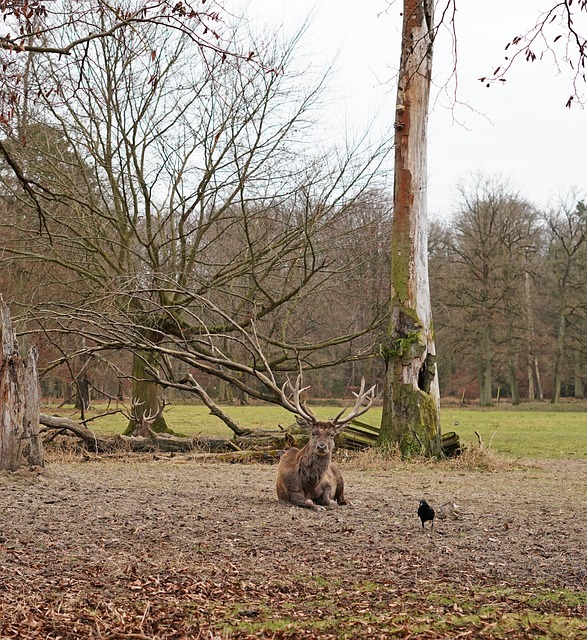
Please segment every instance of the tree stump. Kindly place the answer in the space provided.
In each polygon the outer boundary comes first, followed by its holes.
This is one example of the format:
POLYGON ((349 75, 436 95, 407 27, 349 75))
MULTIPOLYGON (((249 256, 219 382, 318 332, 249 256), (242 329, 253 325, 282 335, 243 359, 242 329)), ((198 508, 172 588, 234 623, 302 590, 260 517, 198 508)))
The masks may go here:
POLYGON ((24 357, 20 355, 8 308, 0 297, 0 470, 14 471, 22 466, 43 466, 43 448, 39 433, 39 421, 40 399, 37 372, 37 351, 33 348, 24 357))

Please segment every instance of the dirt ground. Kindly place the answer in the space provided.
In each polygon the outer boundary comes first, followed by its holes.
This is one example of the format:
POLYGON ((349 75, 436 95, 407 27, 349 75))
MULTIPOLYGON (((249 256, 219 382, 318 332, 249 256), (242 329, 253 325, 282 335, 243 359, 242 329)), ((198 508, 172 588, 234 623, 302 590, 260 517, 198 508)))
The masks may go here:
POLYGON ((316 512, 279 503, 274 492, 275 466, 221 464, 185 456, 50 463, 45 470, 0 474, 0 638, 342 638, 458 638, 587 638, 587 461, 536 462, 485 471, 442 463, 358 465, 351 461, 341 464, 352 506, 316 512), (433 530, 423 531, 416 514, 419 498, 426 497, 439 513, 433 530))

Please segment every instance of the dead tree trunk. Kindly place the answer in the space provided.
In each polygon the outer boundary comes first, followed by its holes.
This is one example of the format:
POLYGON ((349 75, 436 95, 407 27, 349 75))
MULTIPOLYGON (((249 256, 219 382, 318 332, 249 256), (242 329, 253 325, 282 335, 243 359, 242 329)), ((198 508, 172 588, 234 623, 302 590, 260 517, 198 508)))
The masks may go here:
POLYGON ((427 163, 427 129, 432 60, 434 0, 404 0, 401 61, 397 87, 394 183, 394 210, 392 231, 391 276, 391 320, 386 343, 381 346, 386 368, 382 419, 379 444, 398 446, 405 457, 413 455, 437 455, 440 451, 439 393, 428 276, 427 163))
POLYGON ((39 418, 40 398, 36 365, 37 354, 35 349, 31 349, 26 356, 20 356, 8 309, 0 295, 0 469, 14 471, 23 466, 43 466, 43 448, 39 433, 39 418))

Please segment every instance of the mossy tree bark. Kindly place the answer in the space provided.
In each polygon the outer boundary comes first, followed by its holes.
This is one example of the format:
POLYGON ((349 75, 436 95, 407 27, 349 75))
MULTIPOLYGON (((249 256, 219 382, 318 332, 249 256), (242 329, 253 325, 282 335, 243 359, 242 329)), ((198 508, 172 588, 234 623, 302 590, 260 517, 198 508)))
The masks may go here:
POLYGON ((414 455, 434 456, 440 452, 439 392, 428 280, 427 161, 427 128, 433 45, 433 0, 404 0, 401 61, 397 89, 394 183, 394 214, 392 230, 391 283, 391 320, 386 342, 381 348, 386 367, 382 421, 379 440, 380 446, 397 445, 405 458, 414 455))
POLYGON ((0 469, 14 471, 23 466, 42 466, 44 461, 42 441, 39 436, 39 420, 40 398, 36 365, 37 359, 36 349, 32 349, 24 356, 20 355, 10 319, 9 311, 0 295, 0 469))

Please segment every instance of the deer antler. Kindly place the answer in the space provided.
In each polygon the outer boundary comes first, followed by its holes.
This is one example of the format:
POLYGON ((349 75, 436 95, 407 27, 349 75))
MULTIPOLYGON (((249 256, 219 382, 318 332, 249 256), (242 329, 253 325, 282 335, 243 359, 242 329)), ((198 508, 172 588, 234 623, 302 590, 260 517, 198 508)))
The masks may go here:
POLYGON ((132 397, 130 400, 130 408, 128 412, 123 411, 122 413, 130 420, 138 422, 142 419, 138 417, 137 409, 144 404, 144 401, 140 401, 138 398, 132 397))
POLYGON ((366 391, 365 390, 365 379, 362 377, 359 393, 352 392, 356 398, 355 405, 349 414, 342 420, 340 419, 348 407, 344 407, 342 410, 331 422, 339 427, 343 426, 352 420, 365 413, 370 409, 375 399, 375 394, 376 384, 366 391), (362 405, 367 400, 367 404, 364 406, 362 405))
POLYGON ((301 387, 302 376, 301 372, 297 377, 295 387, 288 378, 281 389, 281 393, 280 395, 285 407, 289 409, 289 410, 312 423, 316 422, 317 418, 305 403, 300 398, 301 393, 310 387, 301 387), (286 394, 286 387, 291 388, 291 394, 286 394))
POLYGON ((162 404, 157 401, 154 411, 150 409, 143 412, 142 416, 139 415, 138 409, 140 406, 145 404, 145 402, 133 397, 131 399, 129 412, 125 415, 131 420, 138 423, 144 423, 147 425, 152 425, 161 414, 168 403, 164 400, 162 404))
POLYGON ((149 425, 153 424, 156 420, 162 413, 167 403, 165 401, 161 404, 157 401, 156 407, 153 411, 149 409, 148 411, 143 414, 142 421, 149 425))

